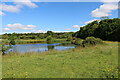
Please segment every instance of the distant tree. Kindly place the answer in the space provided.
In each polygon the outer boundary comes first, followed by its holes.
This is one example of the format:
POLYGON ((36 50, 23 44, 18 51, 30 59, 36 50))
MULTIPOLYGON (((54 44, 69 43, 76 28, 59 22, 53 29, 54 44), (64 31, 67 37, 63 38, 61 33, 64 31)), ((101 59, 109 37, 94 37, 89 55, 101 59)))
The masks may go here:
POLYGON ((53 38, 50 36, 48 36, 46 40, 47 43, 52 43, 53 42, 53 38))
POLYGON ((47 31, 47 35, 50 36, 48 35, 53 35, 53 32, 51 31, 47 31))

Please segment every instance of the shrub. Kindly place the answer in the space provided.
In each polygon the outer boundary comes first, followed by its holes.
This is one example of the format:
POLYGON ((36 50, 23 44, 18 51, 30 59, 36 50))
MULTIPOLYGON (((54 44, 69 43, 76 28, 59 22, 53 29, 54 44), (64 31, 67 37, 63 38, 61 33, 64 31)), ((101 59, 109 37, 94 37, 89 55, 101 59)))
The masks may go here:
POLYGON ((46 42, 48 43, 52 43, 53 42, 53 38, 50 36, 48 36, 46 42))
POLYGON ((78 45, 84 47, 88 46, 89 45, 94 45, 103 43, 101 39, 93 37, 88 37, 84 40, 79 38, 72 38, 74 39, 70 42, 73 44, 78 45))
POLYGON ((88 37, 86 38, 84 43, 87 44, 94 45, 102 43, 102 40, 98 38, 92 37, 88 37))
POLYGON ((76 38, 74 41, 75 46, 76 45, 78 45, 82 46, 83 40, 79 38, 76 38))
POLYGON ((10 35, 12 36, 9 36, 8 40, 4 41, 6 40, 2 40, 0 47, 1 48, 0 52, 1 50, 3 56, 4 54, 5 56, 5 52, 9 50, 9 49, 13 47, 11 46, 17 44, 15 42, 16 36, 14 32, 13 34, 10 35), (7 45, 6 46, 6 44, 7 44, 7 45))
POLYGON ((71 43, 74 44, 75 44, 75 40, 71 40, 71 43))
POLYGON ((70 35, 67 39, 67 41, 72 41, 73 40, 71 36, 70 35))

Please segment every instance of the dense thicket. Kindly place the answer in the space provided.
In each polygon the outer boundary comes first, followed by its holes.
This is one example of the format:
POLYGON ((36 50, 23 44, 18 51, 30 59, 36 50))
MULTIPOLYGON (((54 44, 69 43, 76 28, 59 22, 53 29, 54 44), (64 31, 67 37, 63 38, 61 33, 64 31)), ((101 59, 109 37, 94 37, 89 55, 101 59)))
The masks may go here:
POLYGON ((83 27, 81 27, 79 31, 74 34, 73 35, 73 36, 78 38, 85 39, 87 37, 93 36, 97 38, 100 38, 104 40, 115 41, 120 41, 120 33, 119 35, 120 31, 120 19, 119 18, 115 18, 113 19, 105 19, 100 21, 96 20, 98 21, 94 21, 90 23, 83 27))

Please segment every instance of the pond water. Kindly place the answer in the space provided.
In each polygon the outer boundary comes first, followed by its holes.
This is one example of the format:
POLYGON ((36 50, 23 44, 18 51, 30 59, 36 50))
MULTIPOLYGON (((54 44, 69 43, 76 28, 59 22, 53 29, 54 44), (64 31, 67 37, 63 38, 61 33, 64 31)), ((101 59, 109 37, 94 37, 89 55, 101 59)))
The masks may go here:
POLYGON ((13 46, 9 51, 10 52, 16 52, 21 53, 34 52, 43 52, 51 50, 61 50, 59 51, 63 50, 66 50, 71 48, 75 48, 75 45, 66 44, 60 43, 54 43, 50 44, 44 43, 40 43, 42 44, 18 44, 13 46))

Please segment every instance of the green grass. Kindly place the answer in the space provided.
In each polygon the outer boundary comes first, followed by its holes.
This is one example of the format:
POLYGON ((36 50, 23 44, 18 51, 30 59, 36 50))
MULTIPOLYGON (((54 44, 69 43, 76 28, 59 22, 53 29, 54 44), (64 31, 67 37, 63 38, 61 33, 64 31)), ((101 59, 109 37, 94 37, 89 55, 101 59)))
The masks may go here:
MULTIPOLYGON (((34 43, 32 44, 37 43, 46 43, 46 38, 42 39, 23 39, 15 40, 16 44, 31 44, 34 43)), ((53 39, 53 42, 56 43, 66 42, 66 38, 64 39, 53 39)), ((5 39, 2 40, 7 42, 6 43, 10 42, 9 41, 5 39)), ((2 41, 1 39, 0 42, 2 41)))
POLYGON ((30 39, 26 40, 22 39, 20 40, 16 40, 16 44, 22 44, 35 43, 45 43, 46 41, 46 39, 30 39))
POLYGON ((106 44, 99 45, 83 48, 79 47, 75 49, 72 49, 64 51, 50 51, 37 54, 38 53, 29 53, 21 55, 19 54, 4 55, 3 58, 3 67, 2 65, 3 72, 2 74, 3 78, 117 78, 118 76, 118 43, 116 42, 106 42, 106 44))

